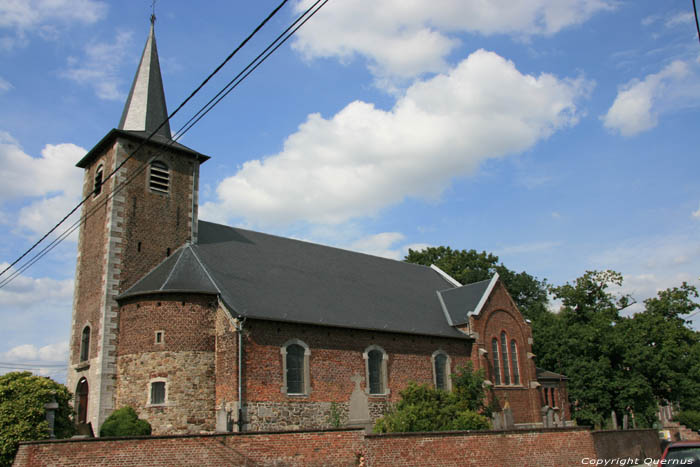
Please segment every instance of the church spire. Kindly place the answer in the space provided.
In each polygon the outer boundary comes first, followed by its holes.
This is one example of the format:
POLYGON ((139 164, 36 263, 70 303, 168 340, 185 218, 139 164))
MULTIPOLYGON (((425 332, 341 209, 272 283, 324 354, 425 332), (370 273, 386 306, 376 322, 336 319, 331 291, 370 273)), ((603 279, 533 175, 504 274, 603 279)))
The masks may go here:
MULTIPOLYGON (((123 130, 152 132, 168 117, 154 32, 155 15, 152 15, 150 32, 127 100, 125 105, 118 129, 123 130)), ((171 140, 170 125, 166 122, 156 134, 171 140)))

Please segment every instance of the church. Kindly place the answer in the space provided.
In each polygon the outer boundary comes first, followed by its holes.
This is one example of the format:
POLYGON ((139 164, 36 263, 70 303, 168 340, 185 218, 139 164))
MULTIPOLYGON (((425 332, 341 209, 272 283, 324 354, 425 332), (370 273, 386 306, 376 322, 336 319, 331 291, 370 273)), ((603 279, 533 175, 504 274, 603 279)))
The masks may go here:
POLYGON ((497 275, 485 281, 462 285, 436 266, 427 267, 203 221, 198 218, 198 184, 200 167, 209 157, 172 140, 152 22, 152 26, 118 127, 108 132, 76 165, 83 169, 84 222, 80 225, 67 385, 75 394, 76 422, 91 426, 95 433, 113 410, 129 405, 153 426, 153 434, 171 434, 308 429, 370 425, 400 399, 400 391, 412 381, 451 391, 451 374, 468 363, 485 371, 488 397, 503 408, 510 407, 515 428, 543 426, 543 413, 554 411, 559 421, 570 420, 565 377, 536 367, 531 330, 497 275))

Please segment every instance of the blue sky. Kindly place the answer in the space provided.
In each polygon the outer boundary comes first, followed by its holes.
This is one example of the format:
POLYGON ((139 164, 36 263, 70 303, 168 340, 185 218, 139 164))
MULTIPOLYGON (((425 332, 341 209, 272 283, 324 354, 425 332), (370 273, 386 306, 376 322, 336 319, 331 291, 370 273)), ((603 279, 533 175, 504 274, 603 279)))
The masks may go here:
MULTIPOLYGON (((561 285, 592 269, 615 269, 626 277, 621 292, 633 294, 639 303, 662 289, 687 281, 700 286, 700 165, 696 143, 700 118, 700 49, 690 1, 560 0, 470 1, 331 0, 305 27, 180 141, 212 157, 201 170, 200 217, 204 219, 401 259, 409 248, 440 245, 493 252, 509 267, 561 285)), ((0 200, 0 262, 9 263, 77 202, 83 177, 74 164, 112 128, 116 126, 148 32, 151 1, 109 2, 97 0, 4 0, 0 2, 0 200)), ((0 291, 0 361, 47 367, 43 372, 63 380, 65 359, 70 326, 76 244, 75 235, 0 291)), ((168 106, 172 111, 232 49, 277 5, 272 1, 209 1, 194 8, 191 1, 163 0, 157 2, 156 34, 168 106)), ((270 23, 170 125, 175 130, 311 2, 291 0, 270 23)))

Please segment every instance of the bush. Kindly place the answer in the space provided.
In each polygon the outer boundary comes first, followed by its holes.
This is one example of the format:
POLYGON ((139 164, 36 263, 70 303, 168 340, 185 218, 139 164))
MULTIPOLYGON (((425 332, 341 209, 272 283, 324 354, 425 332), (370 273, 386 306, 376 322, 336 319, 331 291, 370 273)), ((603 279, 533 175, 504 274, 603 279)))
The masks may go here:
POLYGON ((464 368, 460 368, 453 378, 454 391, 450 393, 414 383, 410 383, 400 394, 402 398, 391 411, 375 423, 374 431, 378 433, 486 429, 490 428, 490 421, 484 414, 487 410, 484 404, 483 372, 473 372, 470 365, 464 368))
POLYGON ((54 433, 57 438, 66 438, 72 436, 74 432, 74 424, 72 419, 73 411, 69 403, 72 398, 71 394, 65 386, 45 377, 36 376, 28 372, 12 372, 0 376, 0 467, 11 466, 20 441, 45 439, 49 437, 48 425, 44 405, 53 401, 57 402, 59 406, 55 413, 54 433))
POLYGON ((151 434, 151 425, 145 420, 139 419, 133 408, 126 406, 115 411, 106 419, 100 429, 100 437, 131 436, 142 436, 151 434))
POLYGON ((677 417, 677 421, 694 431, 700 431, 700 411, 687 410, 679 413, 677 417))

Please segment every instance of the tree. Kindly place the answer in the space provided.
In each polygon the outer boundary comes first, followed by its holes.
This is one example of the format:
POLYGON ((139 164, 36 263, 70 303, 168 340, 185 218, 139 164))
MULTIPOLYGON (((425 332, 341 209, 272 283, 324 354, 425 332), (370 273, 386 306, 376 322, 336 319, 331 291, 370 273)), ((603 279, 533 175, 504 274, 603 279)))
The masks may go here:
POLYGON ((489 279, 497 272, 509 293, 525 318, 534 320, 547 311, 547 287, 546 280, 541 281, 525 272, 516 273, 500 263, 498 257, 490 253, 473 250, 453 250, 449 247, 441 246, 439 247, 429 247, 419 251, 409 249, 408 255, 404 258, 406 262, 428 266, 434 264, 461 283, 466 285, 471 283, 489 279))
POLYGON ((670 402, 680 405, 682 409, 695 410, 700 409, 700 334, 690 329, 687 321, 681 316, 691 313, 700 307, 694 300, 699 297, 696 288, 684 283, 679 287, 670 288, 659 292, 656 297, 645 300, 645 310, 622 323, 621 331, 624 331, 627 344, 625 348, 624 363, 630 370, 643 376, 649 383, 655 398, 660 402, 670 402))
POLYGON ((66 387, 46 377, 35 376, 28 372, 13 372, 0 376, 0 466, 11 466, 20 441, 44 439, 49 438, 49 427, 46 419, 45 404, 55 401, 59 404, 55 414, 54 431, 56 438, 63 438, 72 436, 74 432, 73 411, 69 403, 72 397, 70 393, 66 387))
POLYGON ((573 403, 572 416, 579 424, 603 426, 614 409, 618 415, 631 410, 647 425, 655 410, 653 394, 649 385, 640 374, 631 370, 624 362, 628 340, 622 331, 620 312, 634 303, 629 295, 615 295, 610 288, 621 286, 623 279, 620 273, 609 271, 588 271, 573 282, 549 289, 555 297, 562 301, 563 306, 559 314, 552 314, 538 324, 545 329, 534 343, 539 365, 569 376, 568 390, 570 399, 573 403))
POLYGON ((377 421, 373 430, 379 433, 485 429, 490 427, 488 408, 484 405, 485 395, 483 386, 484 378, 483 370, 474 372, 470 363, 465 367, 461 367, 453 377, 453 392, 449 393, 445 391, 414 383, 410 383, 400 394, 401 398, 393 410, 377 421))
POLYGON ((100 437, 131 436, 142 436, 151 434, 151 426, 147 421, 140 419, 132 407, 126 406, 114 411, 104 422, 100 429, 100 437))

